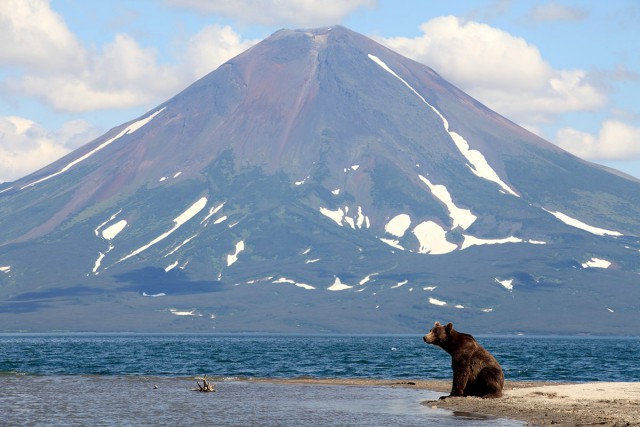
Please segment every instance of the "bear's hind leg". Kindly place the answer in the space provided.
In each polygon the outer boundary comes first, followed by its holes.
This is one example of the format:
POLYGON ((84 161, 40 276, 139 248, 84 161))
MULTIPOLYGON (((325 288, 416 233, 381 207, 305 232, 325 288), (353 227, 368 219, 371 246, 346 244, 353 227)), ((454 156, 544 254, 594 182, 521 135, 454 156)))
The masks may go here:
POLYGON ((480 372, 476 380, 476 395, 485 398, 497 398, 502 397, 502 393, 504 382, 504 377, 502 371, 494 367, 485 367, 480 372))

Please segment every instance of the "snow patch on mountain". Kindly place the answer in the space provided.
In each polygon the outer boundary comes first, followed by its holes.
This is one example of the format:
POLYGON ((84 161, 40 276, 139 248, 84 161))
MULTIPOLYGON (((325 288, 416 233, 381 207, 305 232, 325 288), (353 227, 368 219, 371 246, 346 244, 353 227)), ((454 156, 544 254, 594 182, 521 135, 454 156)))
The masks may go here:
POLYGON ((157 237, 147 244, 135 250, 118 261, 121 262, 134 256, 137 255, 166 238, 199 213, 206 205, 208 200, 207 197, 202 197, 172 221, 175 223, 170 230, 157 237))
POLYGON ((352 286, 342 283, 339 277, 336 277, 334 283, 326 290, 333 291, 338 291, 347 290, 352 288, 352 286))
POLYGON ((397 237, 402 237, 411 224, 411 220, 409 215, 405 214, 399 214, 390 220, 385 226, 385 232, 397 237))
POLYGON ((181 226, 191 219, 197 214, 205 207, 208 200, 206 197, 202 197, 174 220, 177 227, 181 226))
POLYGON ((363 214, 361 206, 358 206, 358 214, 357 221, 356 225, 360 228, 370 228, 370 222, 369 217, 363 214))
POLYGON ((359 283, 360 287, 364 285, 371 280, 372 277, 379 275, 379 273, 375 272, 377 273, 372 273, 364 277, 359 283))
POLYGON ((339 225, 342 226, 344 215, 342 208, 338 208, 337 210, 331 210, 327 208, 321 207, 320 208, 320 213, 329 218, 335 222, 339 225))
POLYGON ((171 271, 173 269, 178 266, 179 262, 180 261, 176 261, 168 266, 164 269, 166 273, 167 272, 171 271))
POLYGON ((427 185, 434 196, 447 207, 452 223, 452 228, 459 226, 465 230, 473 224, 477 218, 470 210, 457 207, 445 185, 434 185, 426 177, 419 175, 420 180, 427 185))
POLYGON ((202 317, 202 314, 197 313, 196 309, 189 310, 191 311, 181 310, 180 310, 172 308, 169 310, 171 314, 178 316, 193 316, 202 317))
POLYGON ((194 235, 186 239, 180 244, 170 252, 166 255, 163 257, 167 257, 172 255, 196 237, 199 235, 197 234, 194 235))
POLYGON ((303 179, 295 182, 294 181, 294 185, 299 186, 305 184, 306 182, 310 177, 311 176, 308 176, 303 179))
POLYGON ((409 282, 409 280, 405 280, 403 281, 399 282, 395 285, 390 287, 393 289, 401 287, 409 282))
POLYGON ((399 241, 394 239, 384 238, 379 238, 379 240, 388 245, 397 249, 403 250, 404 252, 405 248, 401 245, 400 245, 399 241))
POLYGON ((542 241, 532 240, 528 240, 528 243, 536 245, 546 245, 547 243, 548 242, 542 241))
POLYGON ((447 304, 446 302, 432 297, 431 296, 428 300, 429 303, 433 305, 440 306, 446 306, 447 304))
POLYGON ((104 258, 106 254, 107 253, 99 252, 99 256, 98 257, 94 263, 94 266, 92 270, 92 273, 96 274, 101 265, 102 261, 104 258))
POLYGON ((582 263, 582 267, 585 268, 600 268, 605 269, 609 268, 612 264, 611 261, 605 260, 606 259, 596 258, 594 257, 584 263, 582 263))
POLYGON ((114 249, 114 246, 110 244, 106 252, 99 252, 99 253, 98 257, 94 263, 94 266, 91 272, 97 275, 102 262, 106 255, 114 249))
POLYGON ((495 183, 501 187, 506 192, 516 197, 520 197, 517 193, 506 184, 489 164, 483 154, 479 151, 474 149, 470 149, 468 142, 459 134, 450 130, 448 121, 444 116, 410 85, 375 55, 369 54, 368 57, 386 71, 398 79, 405 85, 441 118, 446 132, 447 132, 460 152, 470 163, 469 168, 475 175, 479 177, 495 183))
MULTIPOLYGON (((463 250, 475 245, 486 245, 512 243, 546 244, 546 242, 532 240, 526 241, 514 236, 496 239, 485 239, 463 234, 464 240, 460 246, 447 240, 448 230, 433 221, 424 221, 413 228, 412 232, 418 240, 419 246, 417 252, 423 254, 437 255, 450 253, 457 250, 463 250)), ((403 237, 411 222, 410 216, 406 214, 399 214, 388 222, 385 226, 385 232, 398 238, 403 237)), ((468 210, 458 208, 451 201, 450 214, 453 222, 452 229, 458 226, 464 228, 470 226, 478 218, 468 210)), ((388 245, 400 250, 407 250, 396 238, 382 237, 378 239, 388 245)), ((451 199, 444 195, 449 193, 442 185, 441 188, 436 190, 446 205, 451 199)), ((430 185, 430 181, 421 176, 426 185, 430 185)))
POLYGON ((501 280, 497 278, 495 278, 495 282, 499 284, 509 291, 512 291, 513 289, 513 279, 509 279, 501 280))
MULTIPOLYGON (((273 280, 274 276, 265 276, 267 277, 263 277, 250 280, 249 280, 244 283, 252 285, 263 282, 270 282, 273 280)), ((239 286, 239 284, 234 285, 237 286, 239 286)))
POLYGON ((275 284, 282 283, 292 284, 298 287, 308 290, 313 290, 317 289, 313 286, 304 283, 300 283, 290 279, 284 278, 286 277, 282 277, 272 282, 273 283, 275 284))
POLYGON ((454 251, 457 249, 457 245, 446 240, 446 235, 447 231, 438 224, 432 221, 426 221, 417 225, 412 231, 420 243, 419 253, 436 255, 449 253, 454 251))
POLYGON ((229 218, 225 215, 221 217, 216 219, 213 224, 216 225, 221 223, 227 220, 229 218))
POLYGON ((96 236, 99 236, 100 230, 110 222, 114 220, 122 211, 122 209, 120 209, 120 210, 111 216, 110 218, 103 222, 94 229, 94 232, 96 236))
POLYGON ((235 250, 233 254, 231 254, 227 255, 227 266, 231 266, 233 264, 238 260, 238 256, 240 252, 244 251, 245 247, 244 241, 239 241, 235 246, 235 250))
POLYGON ((110 226, 109 227, 102 231, 102 237, 107 240, 111 240, 115 238, 127 225, 127 221, 125 220, 121 220, 116 223, 110 226))
POLYGON ((137 121, 128 126, 117 135, 104 142, 89 152, 71 162, 65 166, 59 171, 39 179, 22 187, 21 190, 38 184, 61 174, 67 171, 77 164, 85 160, 112 143, 116 140, 125 135, 136 131, 145 125, 166 108, 164 107, 143 119, 137 121))
POLYGON ((501 179, 492 167, 488 163, 485 157, 479 150, 471 149, 467 141, 459 134, 449 130, 448 122, 434 107, 434 109, 440 116, 445 124, 445 128, 450 135, 455 144, 461 153, 471 164, 469 167, 474 174, 479 177, 498 184, 502 189, 504 191, 516 197, 521 197, 505 183, 501 179))
POLYGON ((542 208, 545 211, 556 217, 558 219, 566 224, 576 228, 578 228, 596 235, 603 236, 609 235, 618 237, 623 235, 622 233, 615 231, 597 227, 587 224, 581 221, 563 213, 558 211, 552 211, 542 208))
POLYGON ((324 207, 320 207, 320 213, 329 218, 341 226, 347 225, 354 229, 370 228, 370 221, 368 216, 364 215, 361 206, 358 206, 356 213, 349 216, 349 207, 345 206, 344 208, 339 208, 336 210, 332 210, 324 207))
POLYGON ((497 239, 484 239, 473 236, 468 235, 464 235, 464 240, 460 249, 463 250, 475 245, 491 245, 495 244, 516 243, 521 243, 525 241, 514 236, 510 236, 505 238, 497 239))

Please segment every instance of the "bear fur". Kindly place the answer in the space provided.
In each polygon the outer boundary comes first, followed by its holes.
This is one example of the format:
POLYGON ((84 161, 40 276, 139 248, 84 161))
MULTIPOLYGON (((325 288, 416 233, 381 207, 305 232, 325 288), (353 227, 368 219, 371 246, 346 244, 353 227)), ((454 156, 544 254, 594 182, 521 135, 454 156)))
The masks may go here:
POLYGON ((441 397, 440 399, 456 396, 476 396, 484 398, 494 398, 501 397, 504 384, 504 374, 498 361, 469 334, 461 333, 454 330, 452 322, 443 327, 438 321, 424 338, 425 343, 439 346, 452 356, 453 383, 450 395, 441 397))

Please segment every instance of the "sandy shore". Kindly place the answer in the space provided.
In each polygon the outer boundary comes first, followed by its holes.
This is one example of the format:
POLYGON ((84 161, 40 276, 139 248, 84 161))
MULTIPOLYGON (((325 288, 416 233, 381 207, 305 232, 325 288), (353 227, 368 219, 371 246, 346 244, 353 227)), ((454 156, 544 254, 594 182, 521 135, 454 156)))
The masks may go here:
MULTIPOLYGON (((449 409, 455 411, 482 414, 525 421, 531 425, 548 425, 573 426, 593 425, 614 426, 640 426, 640 383, 632 382, 601 382, 574 384, 565 384, 530 382, 506 382, 503 397, 498 399, 462 398, 450 398, 443 400, 422 402, 426 406, 449 409)), ((263 381, 286 383, 330 384, 334 385, 407 387, 434 390, 447 394, 450 389, 450 381, 438 380, 384 380, 350 379, 306 379, 267 380, 263 381)))
POLYGON ((583 384, 541 385, 532 386, 526 383, 508 383, 505 388, 504 397, 499 399, 453 398, 435 402, 424 402, 428 405, 460 411, 471 412, 522 420, 534 425, 561 425, 566 426, 589 425, 620 426, 640 426, 640 383, 595 382, 583 384))

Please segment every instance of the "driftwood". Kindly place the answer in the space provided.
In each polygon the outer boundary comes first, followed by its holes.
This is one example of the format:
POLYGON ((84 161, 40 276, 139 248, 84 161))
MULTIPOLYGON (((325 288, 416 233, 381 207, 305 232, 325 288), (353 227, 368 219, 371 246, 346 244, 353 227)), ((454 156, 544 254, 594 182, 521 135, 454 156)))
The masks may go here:
POLYGON ((196 377, 196 383, 198 387, 199 388, 195 388, 191 389, 194 391, 205 392, 215 392, 215 386, 214 384, 210 384, 207 380, 206 375, 202 377, 196 377), (199 381, 201 380, 203 384, 201 385, 199 381))

